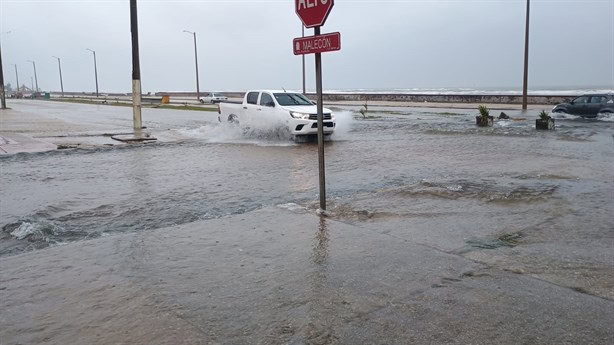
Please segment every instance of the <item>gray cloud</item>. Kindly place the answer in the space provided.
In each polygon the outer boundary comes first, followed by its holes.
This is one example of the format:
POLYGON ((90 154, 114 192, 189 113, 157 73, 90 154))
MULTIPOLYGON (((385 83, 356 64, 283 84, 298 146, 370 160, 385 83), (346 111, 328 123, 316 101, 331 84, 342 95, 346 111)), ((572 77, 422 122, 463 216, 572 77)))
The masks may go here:
MULTIPOLYGON (((525 1, 337 1, 323 32, 341 31, 343 51, 324 55, 325 89, 356 88, 468 87, 473 88, 502 87, 519 89, 521 84, 525 1)), ((153 1, 139 0, 141 64, 144 91, 195 89, 192 39, 182 29, 196 31, 198 36, 201 88, 208 90, 242 90, 252 88, 300 88, 300 58, 292 55, 292 38, 300 36, 300 21, 295 15, 292 1, 153 1)), ((129 91, 131 71, 129 13, 129 1, 54 1, 0 0, 1 32, 12 31, 2 35, 3 60, 6 80, 14 84, 13 62, 19 64, 20 80, 28 84, 33 68, 26 60, 36 60, 40 88, 58 90, 57 62, 50 56, 62 57, 65 89, 73 91, 92 91, 94 87, 92 55, 85 48, 97 50, 100 87, 102 91, 129 91)), ((530 87, 614 87, 614 0, 570 1, 532 0, 530 87)), ((313 87, 313 57, 308 57, 308 86, 313 87)))

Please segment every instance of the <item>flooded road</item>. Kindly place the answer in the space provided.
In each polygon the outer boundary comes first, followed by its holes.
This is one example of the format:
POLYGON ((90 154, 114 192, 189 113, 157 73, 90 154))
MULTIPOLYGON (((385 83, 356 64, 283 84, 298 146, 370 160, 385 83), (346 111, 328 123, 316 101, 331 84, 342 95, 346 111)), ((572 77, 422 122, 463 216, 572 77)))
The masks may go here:
MULTIPOLYGON (((232 126, 216 123, 216 113, 160 110, 148 110, 145 119, 148 126, 180 140, 179 142, 79 150, 64 150, 39 154, 19 154, 0 158, 3 177, 0 182, 3 196, 1 222, 0 256, 55 244, 132 231, 140 231, 252 211, 267 206, 291 203, 310 206, 317 198, 317 146, 313 144, 295 144, 277 130, 246 134, 232 126)), ((532 118, 525 121, 498 121, 493 128, 478 128, 474 126, 473 110, 382 108, 371 109, 365 119, 356 108, 335 108, 340 123, 338 132, 326 148, 328 193, 332 208, 341 216, 353 217, 358 212, 389 214, 419 213, 436 211, 446 214, 463 204, 479 213, 506 212, 506 205, 517 209, 552 208, 563 200, 578 214, 592 215, 588 219, 607 227, 613 224, 610 216, 613 169, 612 122, 576 119, 560 119, 554 132, 535 132, 532 118)), ((129 121, 117 121, 130 109, 115 107, 50 103, 71 111, 45 110, 62 119, 82 123, 96 123, 120 130, 131 125, 129 121)), ((522 115, 508 112, 514 118, 522 115)))
MULTIPOLYGON (((263 132, 246 132, 217 122, 216 113, 158 110, 144 112, 144 122, 161 141, 153 144, 74 149, 0 157, 2 193, 0 251, 2 257, 0 338, 11 344, 37 343, 224 344, 425 344, 608 343, 613 339, 614 275, 614 124, 608 117, 590 121, 568 116, 557 119, 557 131, 535 131, 533 114, 505 111, 516 120, 497 121, 492 128, 475 128, 475 110, 372 107, 364 118, 357 107, 335 108, 340 128, 326 147, 329 218, 315 217, 318 200, 317 144, 294 144, 277 127, 263 132)), ((126 130, 130 125, 130 108, 21 102, 10 106, 27 111, 51 111, 70 125, 83 123, 82 117, 99 131, 126 130)))

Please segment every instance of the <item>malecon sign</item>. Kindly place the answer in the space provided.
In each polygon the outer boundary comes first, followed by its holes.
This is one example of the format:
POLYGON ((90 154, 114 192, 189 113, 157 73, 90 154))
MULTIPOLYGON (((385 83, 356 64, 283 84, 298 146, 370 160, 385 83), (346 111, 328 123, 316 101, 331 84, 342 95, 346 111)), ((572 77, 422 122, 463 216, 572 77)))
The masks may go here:
POLYGON ((325 22, 334 4, 334 0, 295 0, 295 7, 296 13, 302 21, 306 28, 311 28, 324 25, 325 22))
POLYGON ((321 35, 298 38, 293 39, 294 55, 298 55, 319 53, 333 51, 337 51, 341 49, 341 41, 339 32, 325 34, 321 35))

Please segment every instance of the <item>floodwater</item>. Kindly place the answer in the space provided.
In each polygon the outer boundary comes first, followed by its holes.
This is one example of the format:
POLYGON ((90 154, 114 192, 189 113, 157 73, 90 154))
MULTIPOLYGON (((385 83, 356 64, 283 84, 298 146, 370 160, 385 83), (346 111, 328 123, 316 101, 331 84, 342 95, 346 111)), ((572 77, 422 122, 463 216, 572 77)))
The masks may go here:
MULTIPOLYGON (((194 119, 193 112, 158 110, 146 110, 145 120, 150 127, 179 138, 181 142, 66 150, 37 154, 21 154, 1 157, 2 177, 0 181, 2 200, 0 255, 13 254, 58 244, 126 232, 141 231, 253 211, 263 207, 292 203, 314 208, 318 195, 317 144, 293 144, 283 130, 272 128, 268 131, 250 132, 214 121, 194 119)), ((339 126, 332 142, 326 143, 327 192, 331 210, 339 217, 352 218, 428 213, 446 215, 461 206, 469 213, 505 213, 505 206, 514 206, 515 211, 557 207, 563 202, 576 213, 590 215, 587 220, 580 216, 577 222, 590 222, 599 227, 612 226, 613 156, 611 119, 586 120, 572 116, 558 118, 556 131, 535 131, 533 119, 497 121, 493 128, 477 128, 474 123, 475 110, 371 107, 365 118, 356 107, 336 108, 339 126)), ((66 112, 51 107, 51 114, 82 122, 110 124, 118 122, 117 111, 128 111, 124 108, 62 104, 56 107, 74 107, 78 111, 66 112)), ((519 112, 506 111, 513 117, 527 117, 519 112)), ((29 111, 29 104, 19 105, 29 111)))
MULTIPOLYGON (((534 116, 506 111, 511 117, 529 119, 497 121, 492 129, 475 127, 475 110, 371 107, 364 118, 357 107, 335 108, 339 124, 338 131, 326 147, 327 186, 330 216, 318 218, 317 144, 293 144, 283 130, 246 131, 216 122, 216 113, 146 109, 143 120, 160 142, 152 144, 61 150, 45 153, 1 156, 0 277, 0 342, 10 344, 515 344, 598 344, 613 343, 614 254, 614 166, 613 123, 606 116, 591 121, 569 116, 558 118, 556 131, 535 131, 534 116)), ((124 131, 130 128, 130 108, 18 101, 9 105, 19 110, 43 113, 101 131, 124 131)))

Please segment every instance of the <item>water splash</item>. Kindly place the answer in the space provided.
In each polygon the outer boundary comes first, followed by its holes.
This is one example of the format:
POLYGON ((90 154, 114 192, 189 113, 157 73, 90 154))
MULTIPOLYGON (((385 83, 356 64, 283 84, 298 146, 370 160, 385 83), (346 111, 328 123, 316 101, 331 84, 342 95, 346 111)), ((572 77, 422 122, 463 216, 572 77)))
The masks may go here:
POLYGON ((281 123, 271 124, 270 126, 244 127, 232 123, 225 122, 217 124, 209 124, 196 128, 175 130, 179 135, 186 138, 204 140, 210 143, 226 143, 251 144, 269 146, 282 146, 293 145, 292 137, 286 124, 281 123))
POLYGON ((614 113, 599 113, 596 119, 600 121, 610 122, 614 122, 614 113))
POLYGON ((553 113, 549 115, 551 116, 551 117, 558 120, 573 120, 582 119, 582 117, 570 114, 564 113, 553 113))
POLYGON ((352 131, 353 125, 355 121, 354 117, 354 113, 350 111, 340 111, 334 113, 336 120, 336 124, 335 131, 332 136, 332 140, 347 140, 350 136, 350 132, 352 131))

